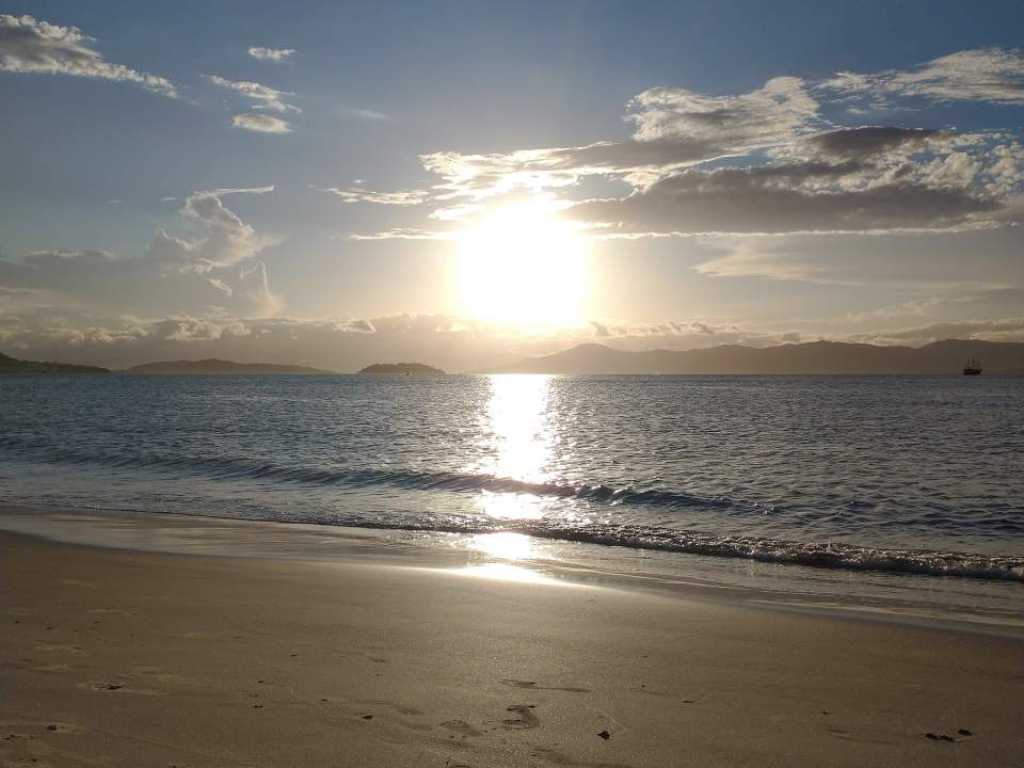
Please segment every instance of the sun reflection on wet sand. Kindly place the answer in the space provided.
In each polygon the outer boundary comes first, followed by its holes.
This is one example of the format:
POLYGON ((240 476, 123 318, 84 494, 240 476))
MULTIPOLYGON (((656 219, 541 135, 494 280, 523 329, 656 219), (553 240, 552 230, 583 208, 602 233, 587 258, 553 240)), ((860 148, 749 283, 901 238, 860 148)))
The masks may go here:
POLYGON ((528 559, 534 556, 534 549, 532 539, 524 534, 509 532, 499 532, 501 533, 483 534, 475 535, 469 545, 471 549, 505 560, 517 560, 528 559))
POLYGON ((567 580, 557 579, 533 569, 506 563, 495 562, 469 566, 451 571, 459 575, 518 583, 552 585, 572 587, 583 586, 567 580))
MULTIPOLYGON (((490 458, 482 469, 493 476, 531 483, 548 482, 547 465, 551 457, 552 440, 548 406, 551 376, 507 374, 490 376, 489 381, 491 393, 487 408, 488 434, 490 458)), ((482 511, 490 517, 501 519, 537 519, 543 515, 541 500, 529 494, 481 492, 479 499, 482 511)))

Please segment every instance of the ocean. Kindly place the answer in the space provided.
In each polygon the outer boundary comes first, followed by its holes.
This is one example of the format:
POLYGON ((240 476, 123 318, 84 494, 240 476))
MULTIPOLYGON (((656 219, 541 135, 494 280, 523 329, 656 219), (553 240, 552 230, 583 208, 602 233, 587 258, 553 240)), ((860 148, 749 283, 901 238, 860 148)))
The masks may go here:
POLYGON ((586 544, 574 557, 603 559, 620 552, 678 569, 713 561, 781 566, 799 592, 800 574, 839 573, 846 579, 911 578, 929 594, 980 590, 995 609, 1020 609, 1024 595, 1024 379, 991 377, 444 376, 11 376, 0 379, 0 498, 4 503, 40 509, 147 512, 475 536, 492 533, 521 534, 533 541, 586 544))

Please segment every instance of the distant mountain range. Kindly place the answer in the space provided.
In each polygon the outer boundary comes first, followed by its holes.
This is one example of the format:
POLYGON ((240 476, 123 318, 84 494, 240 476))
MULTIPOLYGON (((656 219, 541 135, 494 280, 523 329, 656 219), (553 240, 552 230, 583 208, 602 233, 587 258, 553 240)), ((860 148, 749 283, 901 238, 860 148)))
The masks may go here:
POLYGON ((969 358, 978 358, 986 374, 1009 373, 1024 374, 1024 343, 1003 343, 967 340, 945 340, 918 348, 821 341, 760 348, 730 345, 683 351, 668 350, 630 351, 616 350, 600 344, 583 344, 555 354, 525 359, 494 372, 548 373, 553 374, 739 374, 764 375, 811 374, 959 374, 969 358))
POLYGON ((128 368, 125 373, 134 374, 165 375, 169 374, 188 375, 221 375, 242 374, 255 375, 278 374, 329 374, 333 372, 304 366, 261 363, 241 363, 217 359, 205 359, 196 361, 181 360, 152 362, 128 368))
MULTIPOLYGON (((1005 343, 967 340, 945 340, 918 348, 823 341, 758 348, 732 345, 682 351, 673 350, 621 351, 596 343, 583 344, 551 355, 530 358, 486 372, 565 374, 574 375, 629 374, 647 375, 668 374, 754 375, 835 374, 959 374, 969 359, 978 359, 985 374, 1024 374, 1024 343, 1005 343)), ((333 371, 304 366, 266 363, 244 363, 215 359, 152 362, 129 368, 122 373, 137 375, 206 375, 329 374, 333 371)), ((0 353, 0 374, 111 373, 108 369, 95 366, 21 360, 0 353)), ((444 370, 420 363, 373 364, 362 369, 359 374, 407 375, 444 375, 444 370)))
POLYGON ((44 362, 21 360, 0 353, 0 374, 32 374, 45 373, 68 374, 86 374, 109 373, 108 369, 94 366, 66 364, 54 362, 44 362))
POLYGON ((407 363, 385 364, 379 363, 365 367, 358 372, 362 374, 387 375, 445 375, 444 371, 440 369, 427 365, 419 363, 407 363))

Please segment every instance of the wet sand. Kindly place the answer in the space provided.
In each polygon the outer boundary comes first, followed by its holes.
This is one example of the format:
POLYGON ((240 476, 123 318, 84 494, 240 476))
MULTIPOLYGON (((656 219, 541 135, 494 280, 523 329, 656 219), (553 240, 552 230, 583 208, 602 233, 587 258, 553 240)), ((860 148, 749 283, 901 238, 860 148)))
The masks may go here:
POLYGON ((1024 640, 732 605, 685 594, 661 595, 562 583, 524 583, 463 575, 453 570, 356 561, 335 563, 179 555, 92 548, 0 532, 0 765, 7 766, 445 766, 847 766, 1024 765, 1024 742, 1018 699, 1024 687, 1024 640))

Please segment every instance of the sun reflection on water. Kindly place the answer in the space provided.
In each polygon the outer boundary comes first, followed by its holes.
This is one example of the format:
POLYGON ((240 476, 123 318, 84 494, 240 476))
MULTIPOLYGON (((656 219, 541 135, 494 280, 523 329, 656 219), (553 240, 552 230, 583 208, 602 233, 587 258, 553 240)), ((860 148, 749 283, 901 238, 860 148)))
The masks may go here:
MULTIPOLYGON (((490 397, 486 411, 488 443, 485 448, 490 455, 482 471, 497 477, 528 483, 542 483, 550 480, 546 470, 553 451, 549 407, 551 377, 540 375, 503 374, 489 377, 490 397)), ((501 519, 537 519, 543 515, 542 501, 538 496, 525 493, 484 491, 479 496, 482 511, 490 517, 501 519)))

